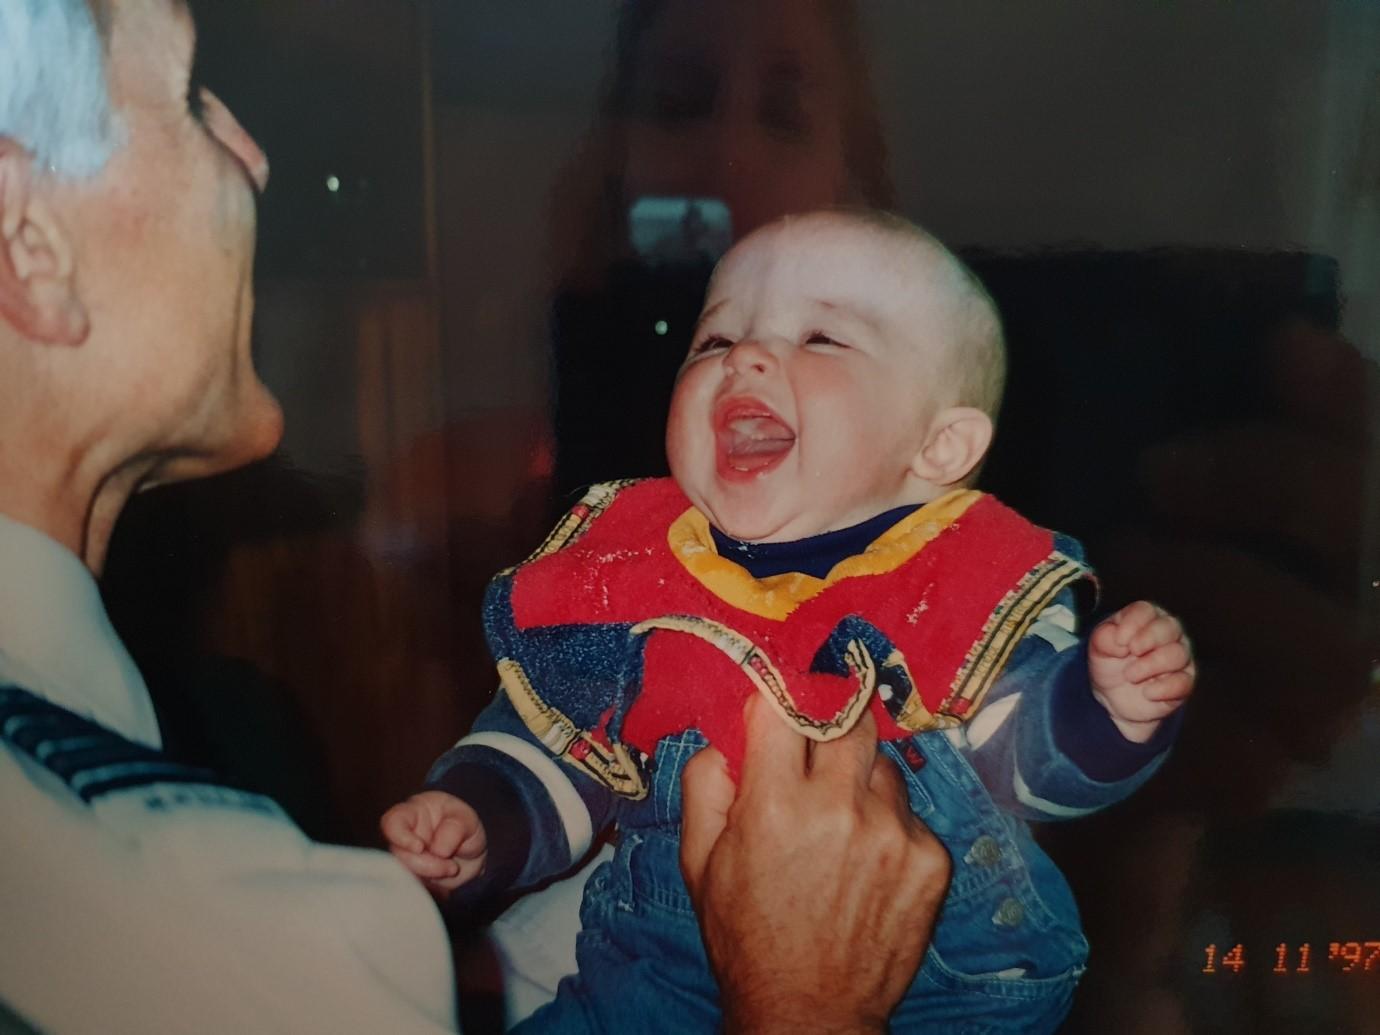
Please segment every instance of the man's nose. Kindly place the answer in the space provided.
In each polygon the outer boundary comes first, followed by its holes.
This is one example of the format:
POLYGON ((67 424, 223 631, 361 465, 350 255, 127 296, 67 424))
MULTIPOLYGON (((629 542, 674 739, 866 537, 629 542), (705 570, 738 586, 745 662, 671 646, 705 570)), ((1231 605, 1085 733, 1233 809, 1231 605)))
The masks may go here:
POLYGON ((725 365, 735 374, 757 373, 761 374, 768 373, 777 366, 777 357, 770 347, 759 339, 754 337, 745 337, 734 344, 725 356, 725 365))
POLYGON ((240 124, 228 107, 210 89, 202 89, 202 118, 208 130, 242 165, 258 193, 262 194, 267 186, 269 175, 269 165, 267 157, 253 138, 240 124))

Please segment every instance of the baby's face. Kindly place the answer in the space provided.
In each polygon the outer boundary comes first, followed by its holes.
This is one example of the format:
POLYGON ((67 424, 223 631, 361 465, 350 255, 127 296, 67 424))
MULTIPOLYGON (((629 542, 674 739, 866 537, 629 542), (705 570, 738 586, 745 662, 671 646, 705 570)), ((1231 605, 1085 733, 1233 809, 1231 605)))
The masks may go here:
POLYGON ((720 530, 745 541, 786 541, 847 527, 898 505, 925 502, 925 487, 910 470, 941 400, 934 384, 942 330, 924 291, 925 265, 910 244, 841 216, 814 216, 765 228, 742 241, 721 261, 673 395, 666 438, 671 471, 688 497, 720 530))

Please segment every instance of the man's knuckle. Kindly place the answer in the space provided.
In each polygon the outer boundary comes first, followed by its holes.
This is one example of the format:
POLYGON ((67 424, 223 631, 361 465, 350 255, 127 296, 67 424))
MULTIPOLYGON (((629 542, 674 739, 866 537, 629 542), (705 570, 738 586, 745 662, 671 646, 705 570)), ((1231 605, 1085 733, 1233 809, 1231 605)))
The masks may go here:
POLYGON ((935 875, 949 875, 952 871, 952 861, 946 849, 932 833, 923 828, 912 836, 910 846, 911 864, 915 869, 935 875))
POLYGON ((857 841, 860 830, 864 826, 857 811, 844 805, 837 804, 820 814, 821 824, 820 828, 828 837, 842 841, 857 841))

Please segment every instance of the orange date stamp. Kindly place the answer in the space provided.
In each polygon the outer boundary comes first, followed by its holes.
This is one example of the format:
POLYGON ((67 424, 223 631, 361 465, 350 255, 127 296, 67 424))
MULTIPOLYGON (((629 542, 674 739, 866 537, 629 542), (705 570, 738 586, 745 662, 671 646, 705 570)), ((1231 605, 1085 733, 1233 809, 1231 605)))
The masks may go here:
POLYGON ((1243 973, 1251 966, 1265 966, 1274 975, 1306 975, 1320 971, 1345 974, 1380 974, 1380 940, 1364 941, 1332 941, 1327 943, 1326 954, 1315 953, 1311 941, 1294 944, 1280 942, 1263 955, 1263 959, 1253 960, 1244 945, 1220 946, 1215 943, 1204 946, 1202 973, 1209 975, 1235 975, 1243 973))

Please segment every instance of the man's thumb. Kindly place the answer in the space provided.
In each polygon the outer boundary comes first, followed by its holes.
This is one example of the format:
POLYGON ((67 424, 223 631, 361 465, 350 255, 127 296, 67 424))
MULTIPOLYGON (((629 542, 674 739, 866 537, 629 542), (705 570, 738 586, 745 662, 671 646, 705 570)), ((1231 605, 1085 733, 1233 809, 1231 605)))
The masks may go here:
POLYGON ((726 824, 728 812, 734 802, 736 790, 723 755, 712 747, 706 747, 697 753, 684 768, 682 780, 681 868, 691 895, 697 899, 699 883, 711 852, 726 824))

